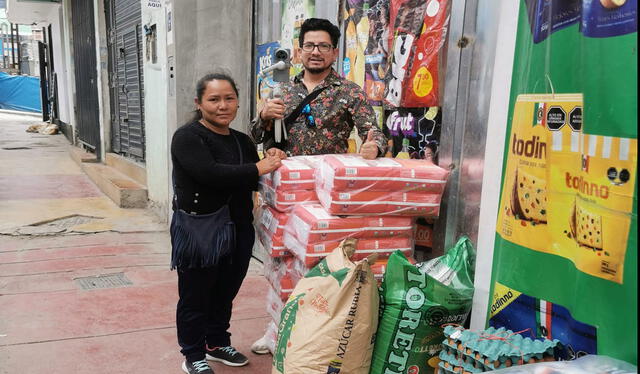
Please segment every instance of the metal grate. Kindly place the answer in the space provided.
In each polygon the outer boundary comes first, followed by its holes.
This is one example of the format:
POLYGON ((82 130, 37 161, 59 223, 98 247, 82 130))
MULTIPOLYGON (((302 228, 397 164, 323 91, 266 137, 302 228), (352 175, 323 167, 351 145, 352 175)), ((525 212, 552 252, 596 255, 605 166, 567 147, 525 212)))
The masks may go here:
POLYGON ((112 288, 116 288, 129 286, 134 284, 122 273, 116 273, 114 274, 105 274, 105 275, 77 278, 75 280, 80 287, 84 290, 97 289, 112 288))

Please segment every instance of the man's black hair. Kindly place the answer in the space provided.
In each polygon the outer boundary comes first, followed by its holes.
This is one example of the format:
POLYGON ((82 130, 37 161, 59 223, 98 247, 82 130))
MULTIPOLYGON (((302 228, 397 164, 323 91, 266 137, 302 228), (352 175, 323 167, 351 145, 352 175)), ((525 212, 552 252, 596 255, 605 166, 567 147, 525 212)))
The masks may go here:
POLYGON ((302 23, 300 31, 299 46, 302 47, 304 40, 304 36, 306 32, 311 31, 326 31, 330 35, 332 43, 334 48, 336 48, 341 34, 339 28, 326 19, 314 18, 308 18, 302 23))

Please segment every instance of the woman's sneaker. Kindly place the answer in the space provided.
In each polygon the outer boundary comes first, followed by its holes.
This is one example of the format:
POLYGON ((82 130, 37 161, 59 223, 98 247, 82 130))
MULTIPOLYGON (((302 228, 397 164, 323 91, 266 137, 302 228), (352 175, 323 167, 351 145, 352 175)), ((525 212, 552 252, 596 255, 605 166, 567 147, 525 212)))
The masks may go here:
POLYGON ((199 361, 189 362, 185 360, 182 365, 182 369, 185 373, 190 374, 214 374, 213 370, 210 367, 205 359, 199 361))
POLYGON ((228 366, 232 366, 236 367, 241 366, 248 364, 248 358, 231 346, 223 347, 216 347, 210 348, 207 344, 206 349, 206 359, 209 360, 221 362, 228 366))

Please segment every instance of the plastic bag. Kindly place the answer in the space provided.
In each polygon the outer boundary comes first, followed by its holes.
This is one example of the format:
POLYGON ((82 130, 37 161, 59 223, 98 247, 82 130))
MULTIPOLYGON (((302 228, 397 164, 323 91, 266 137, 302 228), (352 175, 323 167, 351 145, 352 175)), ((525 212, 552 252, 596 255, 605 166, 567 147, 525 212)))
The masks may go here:
POLYGON ((442 325, 449 323, 462 324, 470 311, 474 289, 473 284, 473 275, 475 263, 475 252, 468 237, 462 237, 453 248, 449 249, 443 256, 413 266, 401 252, 395 252, 389 258, 381 289, 382 316, 379 323, 370 374, 411 373, 433 372, 438 363, 438 356, 444 338, 442 325))
POLYGON ((531 364, 524 365, 492 371, 497 374, 578 374, 591 373, 598 374, 613 373, 618 374, 637 373, 637 367, 629 363, 606 356, 596 355, 586 355, 575 360, 569 361, 548 362, 531 364))

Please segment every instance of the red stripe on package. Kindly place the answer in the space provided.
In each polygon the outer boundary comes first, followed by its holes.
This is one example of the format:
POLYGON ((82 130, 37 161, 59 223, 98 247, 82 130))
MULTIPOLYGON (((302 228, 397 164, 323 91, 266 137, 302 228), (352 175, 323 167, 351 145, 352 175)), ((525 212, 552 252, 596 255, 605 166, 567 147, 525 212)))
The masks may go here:
POLYGON ((445 187, 448 171, 427 160, 407 159, 378 158, 373 160, 366 160, 358 155, 326 155, 317 177, 317 188, 327 190, 340 191, 365 189, 369 191, 422 191, 441 194, 445 187))
POLYGON ((256 228, 258 238, 267 253, 272 257, 281 257, 288 256, 290 253, 284 245, 282 236, 275 236, 269 233, 265 227, 260 223, 256 228))
POLYGON ((286 225, 285 230, 295 235, 300 242, 305 245, 326 241, 340 241, 348 237, 359 238, 378 238, 400 236, 413 237, 413 219, 409 217, 388 216, 374 217, 358 217, 354 216, 340 217, 329 214, 320 204, 305 204, 295 206, 286 225))
POLYGON ((285 303, 280 297, 277 291, 270 286, 267 294, 267 303, 266 308, 267 312, 278 325, 280 321, 280 316, 285 303))
POLYGON ((433 0, 428 3, 420 36, 415 40, 410 73, 405 76, 401 101, 401 107, 431 107, 440 105, 439 96, 440 87, 439 82, 439 66, 441 62, 441 53, 448 21, 447 0, 433 0))
POLYGON ((318 196, 323 207, 330 213, 336 215, 398 215, 415 216, 429 218, 438 218, 441 199, 441 194, 435 194, 411 191, 405 192, 401 191, 395 192, 373 191, 333 192, 322 190, 317 190, 318 196))
POLYGON ((416 245, 431 248, 432 246, 433 235, 433 231, 432 226, 420 224, 419 221, 416 225, 415 242, 416 245))
POLYGON ((284 213, 280 212, 274 208, 269 206, 263 206, 262 211, 260 218, 260 223, 266 230, 270 235, 282 237, 284 230, 286 224, 289 218, 289 214, 284 213))
POLYGON ((273 258, 267 257, 264 262, 264 275, 266 279, 283 301, 286 301, 293 290, 294 284, 291 277, 291 273, 294 264, 295 258, 291 256, 283 258, 273 258))
POLYGON ((277 190, 283 191, 310 190, 314 189, 314 177, 318 156, 296 156, 282 160, 282 166, 273 172, 261 176, 261 182, 272 187, 277 190))
POLYGON ((264 199, 267 204, 281 212, 288 212, 292 209, 294 205, 304 202, 308 202, 315 203, 319 202, 316 192, 313 190, 287 191, 278 191, 263 183, 260 183, 260 190, 263 195, 264 199))
MULTIPOLYGON (((351 259, 353 261, 361 260, 374 253, 378 254, 380 258, 385 258, 395 251, 400 249, 406 256, 413 255, 413 242, 412 238, 404 237, 395 237, 397 238, 377 239, 359 239, 356 244, 356 249, 354 254, 351 259)), ((334 249, 339 246, 340 241, 330 241, 314 244, 304 245, 294 236, 286 231, 284 237, 285 244, 297 258, 304 262, 305 266, 314 266, 334 249)))

